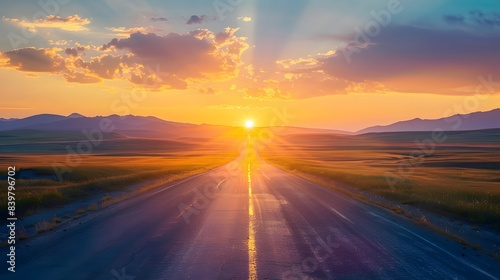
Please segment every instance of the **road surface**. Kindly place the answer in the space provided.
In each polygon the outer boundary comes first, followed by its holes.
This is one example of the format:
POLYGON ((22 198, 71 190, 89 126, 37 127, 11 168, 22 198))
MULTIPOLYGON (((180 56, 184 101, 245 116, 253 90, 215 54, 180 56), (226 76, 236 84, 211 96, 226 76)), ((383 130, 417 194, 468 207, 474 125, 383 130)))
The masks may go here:
POLYGON ((232 163, 174 184, 170 184, 102 210, 63 226, 52 232, 18 244, 16 274, 7 272, 6 268, 0 272, 0 279, 114 279, 118 280, 147 279, 499 279, 499 263, 488 257, 436 234, 386 210, 360 202, 344 195, 309 182, 267 164, 257 158, 249 160, 242 155, 232 163))

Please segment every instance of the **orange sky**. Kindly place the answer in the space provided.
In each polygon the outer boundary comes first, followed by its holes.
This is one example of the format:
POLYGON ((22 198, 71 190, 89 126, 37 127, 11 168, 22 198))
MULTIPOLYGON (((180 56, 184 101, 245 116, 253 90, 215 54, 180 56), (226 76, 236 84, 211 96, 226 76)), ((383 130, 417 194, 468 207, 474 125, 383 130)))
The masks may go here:
POLYGON ((258 126, 277 124, 274 120, 285 110, 289 116, 278 124, 357 131, 368 126, 415 118, 438 118, 458 113, 490 110, 500 107, 499 64, 500 37, 496 29, 485 29, 491 7, 480 1, 457 8, 447 1, 448 5, 436 6, 430 2, 423 8, 406 11, 402 5, 397 11, 388 10, 384 1, 375 1, 368 6, 345 5, 329 2, 297 3, 281 7, 283 13, 276 13, 276 7, 264 2, 256 5, 249 1, 222 13, 204 4, 195 9, 186 4, 148 4, 142 7, 111 2, 105 5, 98 1, 89 1, 88 7, 75 3, 59 8, 57 12, 34 20, 29 20, 41 7, 2 3, 0 29, 9 39, 0 44, 0 80, 2 84, 0 114, 1 118, 22 117, 43 113, 68 115, 74 112, 89 116, 117 114, 152 115, 171 121, 241 126, 246 119, 253 119, 258 126), (374 14, 392 13, 390 25, 384 26, 378 23, 378 33, 370 36, 370 25, 376 24, 374 14), (481 98, 475 97, 478 86, 484 84, 477 77, 487 78, 490 74, 494 86, 480 88, 481 98), (486 11, 481 15, 469 13, 476 6, 486 11))

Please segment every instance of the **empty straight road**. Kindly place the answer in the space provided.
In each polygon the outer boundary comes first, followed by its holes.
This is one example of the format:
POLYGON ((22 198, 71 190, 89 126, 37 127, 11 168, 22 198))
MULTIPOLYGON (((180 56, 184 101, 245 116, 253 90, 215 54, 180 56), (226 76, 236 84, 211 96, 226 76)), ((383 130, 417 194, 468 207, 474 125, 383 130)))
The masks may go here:
POLYGON ((16 273, 9 273, 5 268, 0 274, 1 279, 222 279, 499 279, 498 262, 477 252, 463 255, 462 246, 383 209, 360 202, 344 195, 309 182, 267 164, 256 158, 249 160, 243 155, 232 163, 174 184, 170 184, 94 213, 81 219, 60 227, 55 231, 18 244, 16 273))

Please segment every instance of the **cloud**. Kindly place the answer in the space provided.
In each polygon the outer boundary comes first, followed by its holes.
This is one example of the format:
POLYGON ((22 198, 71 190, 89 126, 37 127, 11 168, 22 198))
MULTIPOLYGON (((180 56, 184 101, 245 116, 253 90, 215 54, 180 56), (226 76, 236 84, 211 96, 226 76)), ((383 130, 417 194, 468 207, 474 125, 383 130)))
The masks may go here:
POLYGON ((44 18, 41 18, 34 21, 30 22, 24 19, 20 19, 3 17, 3 20, 17 25, 20 27, 27 28, 31 32, 36 32, 37 29, 42 28, 54 28, 63 30, 68 31, 84 31, 88 30, 85 26, 91 23, 90 19, 83 18, 75 14, 65 18, 53 15, 49 15, 44 18))
POLYGON ((330 52, 323 54, 319 54, 315 57, 309 56, 304 58, 276 60, 274 65, 270 65, 265 68, 255 68, 251 65, 247 65, 245 73, 239 79, 240 92, 242 92, 246 98, 262 100, 279 99, 303 99, 321 96, 343 94, 365 90, 375 90, 372 83, 365 85, 329 75, 319 68, 322 65, 319 59, 330 56, 335 52, 330 52))
POLYGON ((124 61, 123 57, 108 55, 103 55, 101 56, 92 57, 90 61, 83 61, 82 59, 78 59, 74 64, 80 69, 87 70, 88 73, 91 73, 95 76, 105 79, 113 79, 121 77, 123 73, 124 69, 127 69, 123 63, 124 61))
POLYGON ((104 28, 106 29, 113 32, 115 36, 126 37, 127 37, 132 34, 137 32, 142 33, 150 33, 159 31, 163 31, 161 30, 156 28, 150 27, 134 27, 130 28, 122 27, 108 27, 104 28))
POLYGON ((149 19, 154 22, 167 22, 168 20, 167 18, 161 17, 158 17, 154 18, 149 19))
POLYGON ((477 24, 481 26, 493 28, 494 27, 500 27, 500 13, 496 12, 491 13, 487 13, 479 11, 475 10, 477 11, 472 11, 471 10, 470 15, 473 21, 477 24))
POLYGON ((370 43, 362 49, 352 49, 352 46, 337 50, 333 55, 318 59, 320 64, 318 68, 330 76, 358 83, 370 82, 383 84, 387 89, 406 92, 423 92, 448 94, 452 93, 463 94, 458 88, 476 85, 478 76, 491 74, 495 76, 500 75, 500 36, 496 34, 481 34, 460 30, 435 30, 406 26, 393 26, 385 29, 378 37, 372 38, 370 43), (350 55, 351 63, 346 59, 346 55, 350 55))
POLYGON ((13 68, 19 71, 28 72, 30 73, 35 72, 55 74, 58 74, 65 78, 68 82, 89 83, 95 83, 101 81, 97 76, 96 71, 90 67, 82 68, 80 64, 82 59, 78 55, 87 48, 82 46, 78 46, 75 48, 68 48, 64 49, 56 48, 39 49, 31 48, 24 48, 6 52, 0 54, 0 67, 5 68, 13 68), (68 56, 65 60, 62 55, 63 53, 68 56))
POLYGON ((216 34, 214 40, 217 44, 223 44, 226 42, 231 42, 234 37, 234 34, 240 29, 238 28, 231 28, 227 27, 229 28, 225 28, 225 31, 216 34))
POLYGON ((79 53, 80 53, 86 50, 87 48, 83 46, 78 46, 75 48, 66 48, 64 51, 67 56, 73 56, 75 57, 79 55, 79 53))
POLYGON ((239 17, 237 18, 245 22, 251 22, 252 20, 252 18, 250 17, 244 16, 246 17, 239 17))
POLYGON ((300 68, 308 67, 312 67, 317 66, 318 63, 317 59, 310 57, 306 58, 290 59, 278 60, 277 59, 276 63, 282 66, 284 67, 282 68, 289 69, 295 67, 302 67, 300 68))
POLYGON ((61 49, 54 48, 46 49, 25 48, 19 49, 2 53, 2 57, 4 58, 4 62, 2 66, 8 68, 14 68, 20 71, 33 72, 46 72, 57 73, 65 70, 65 66, 64 59, 57 52, 61 49))
POLYGON ((66 48, 65 50, 65 54, 69 56, 78 56, 78 52, 76 48, 66 48))
MULTIPOLYGON (((151 33, 147 34, 135 33, 128 38, 124 39, 114 39, 110 42, 102 46, 102 50, 114 49, 119 50, 128 50, 133 56, 129 60, 146 68, 155 69, 159 67, 161 72, 160 76, 167 81, 173 81, 191 79, 209 79, 224 80, 235 76, 238 71, 238 66, 242 64, 240 56, 248 47, 243 38, 236 37, 233 29, 226 29, 226 31, 215 34, 207 30, 200 30, 185 34, 171 33, 167 35, 161 36, 151 33), (216 38, 224 38, 219 40, 216 38)), ((144 71, 135 74, 144 78, 144 71)))
POLYGON ((460 14, 453 14, 445 15, 444 19, 447 23, 457 25, 466 25, 470 27, 482 28, 486 28, 491 29, 500 27, 500 12, 485 12, 477 10, 473 10, 464 15, 460 14))
POLYGON ((195 15, 193 15, 187 20, 186 24, 190 25, 195 24, 200 24, 207 20, 208 20, 208 16, 204 15, 199 16, 195 15))
POLYGON ((71 41, 62 40, 52 41, 54 40, 48 40, 48 43, 51 45, 64 46, 68 44, 70 44, 68 43, 72 41, 70 40, 71 41))
POLYGON ((273 99, 287 99, 290 97, 289 93, 277 87, 260 87, 253 86, 246 88, 243 90, 245 98, 250 99, 264 100, 273 99))
POLYGON ((286 75, 286 79, 280 82, 280 89, 290 92, 291 98, 300 99, 321 96, 345 94, 349 92, 353 83, 343 79, 327 75, 322 71, 305 71, 301 73, 291 73, 286 75))
MULTIPOLYGON (((114 39, 100 47, 79 45, 71 48, 53 48, 43 49, 25 48, 0 54, 0 67, 16 69, 20 71, 53 73, 63 76, 68 82, 89 83, 99 82, 104 79, 108 80, 115 79, 127 80, 138 85, 159 88, 187 89, 191 82, 200 81, 209 81, 214 82, 227 80, 236 77, 242 64, 241 56, 248 47, 244 38, 235 36, 236 29, 226 29, 222 32, 214 33, 208 30, 199 30, 184 34, 171 33, 163 36, 152 33, 145 34, 139 33, 130 34, 128 38, 114 39), (84 57, 85 49, 91 49, 99 54, 91 57, 84 57)), ((216 89, 208 88, 205 93, 216 93, 216 89)))
POLYGON ((94 76, 86 75, 85 73, 75 72, 68 72, 63 75, 66 81, 74 83, 89 84, 93 83, 97 83, 101 81, 100 79, 94 76))

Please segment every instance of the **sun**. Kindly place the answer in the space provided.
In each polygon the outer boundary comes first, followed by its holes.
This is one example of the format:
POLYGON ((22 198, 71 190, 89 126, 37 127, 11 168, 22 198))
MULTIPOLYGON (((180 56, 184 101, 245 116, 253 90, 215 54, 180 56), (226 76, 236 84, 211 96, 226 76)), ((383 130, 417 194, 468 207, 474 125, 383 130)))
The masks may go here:
POLYGON ((245 123, 245 127, 248 128, 252 128, 254 126, 254 122, 251 120, 247 120, 245 123))

